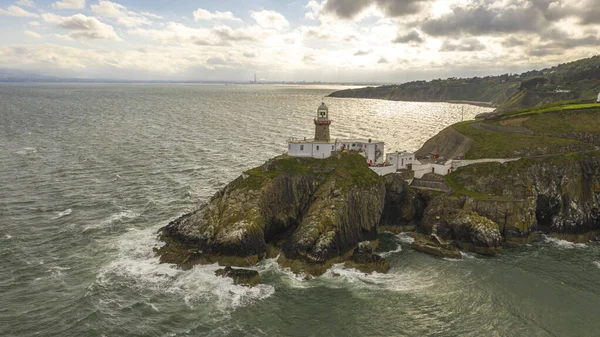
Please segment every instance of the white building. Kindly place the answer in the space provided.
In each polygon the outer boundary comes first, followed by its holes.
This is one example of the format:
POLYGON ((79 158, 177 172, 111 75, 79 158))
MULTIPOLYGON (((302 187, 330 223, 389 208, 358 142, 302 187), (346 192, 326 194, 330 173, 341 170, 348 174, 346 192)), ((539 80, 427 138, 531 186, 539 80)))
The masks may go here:
POLYGON ((418 161, 418 163, 412 164, 412 169, 414 172, 414 178, 421 179, 425 174, 432 173, 441 175, 445 175, 450 174, 453 170, 452 164, 453 162, 452 160, 444 161, 434 161, 426 159, 427 160, 418 161))
POLYGON ((416 156, 412 153, 404 151, 400 152, 387 153, 386 157, 386 162, 387 162, 395 166, 398 170, 405 169, 412 170, 412 165, 417 165, 421 163, 416 159, 416 156))
POLYGON ((391 165, 385 164, 384 155, 384 142, 367 139, 352 139, 332 140, 330 136, 330 126, 332 121, 328 115, 328 108, 323 102, 317 110, 317 116, 314 120, 315 128, 315 137, 312 139, 290 139, 288 142, 288 155, 295 157, 327 158, 331 156, 334 151, 344 152, 345 151, 352 152, 354 151, 364 156, 366 161, 374 171, 381 175, 389 173, 395 172, 396 168, 391 165))
POLYGON ((384 158, 384 142, 379 141, 375 141, 371 139, 343 139, 337 141, 338 146, 338 150, 343 151, 355 151, 360 153, 364 155, 368 164, 372 165, 383 165, 385 161, 384 158))
POLYGON ((296 157, 329 158, 336 147, 336 140, 331 140, 329 127, 332 121, 329 119, 327 107, 323 102, 317 111, 317 118, 314 119, 315 129, 315 139, 290 139, 288 142, 288 155, 296 157))

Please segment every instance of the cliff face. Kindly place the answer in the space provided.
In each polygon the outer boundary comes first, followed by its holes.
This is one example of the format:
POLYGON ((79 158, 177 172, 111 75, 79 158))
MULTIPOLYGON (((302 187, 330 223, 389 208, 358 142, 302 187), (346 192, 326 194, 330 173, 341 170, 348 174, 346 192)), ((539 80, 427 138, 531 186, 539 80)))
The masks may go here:
POLYGON ((600 206, 600 153, 595 151, 567 154, 541 160, 523 160, 503 164, 491 163, 462 168, 453 174, 452 180, 461 187, 455 194, 442 197, 429 204, 423 222, 425 228, 433 228, 440 218, 444 218, 455 210, 473 211, 497 223, 502 234, 507 238, 527 236, 531 231, 540 229, 547 232, 570 234, 577 234, 599 230, 600 226, 599 210, 600 206))
POLYGON ((430 153, 435 153, 447 158, 464 157, 473 144, 473 140, 457 131, 452 127, 447 127, 436 135, 425 142, 423 146, 414 153, 418 157, 422 157, 427 155, 430 153))
POLYGON ((349 253, 361 241, 374 238, 384 205, 385 189, 384 180, 368 168, 363 157, 356 154, 346 154, 324 160, 283 157, 276 158, 257 168, 248 171, 213 196, 211 200, 194 211, 173 221, 161 230, 161 238, 166 244, 158 250, 162 262, 176 263, 185 267, 198 263, 218 263, 234 265, 252 265, 267 254, 267 244, 275 245, 282 249, 288 259, 299 259, 310 263, 323 264, 328 260, 349 253))

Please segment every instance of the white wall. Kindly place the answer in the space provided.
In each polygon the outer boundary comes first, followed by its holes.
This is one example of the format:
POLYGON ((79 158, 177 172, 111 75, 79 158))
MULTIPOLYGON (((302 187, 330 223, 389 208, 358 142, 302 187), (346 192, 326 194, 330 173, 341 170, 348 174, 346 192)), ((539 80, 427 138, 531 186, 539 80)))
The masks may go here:
POLYGON ((335 145, 329 143, 317 144, 319 143, 314 144, 309 142, 296 143, 290 142, 288 144, 288 155, 295 157, 307 157, 322 158, 326 158, 330 157, 335 145))
POLYGON ((419 164, 419 163, 416 159, 415 155, 411 153, 401 153, 395 152, 397 153, 391 153, 387 154, 386 159, 386 161, 394 165, 396 165, 397 169, 407 169, 408 164, 419 164))
POLYGON ((311 143, 294 143, 290 142, 289 144, 288 142, 288 155, 295 157, 312 157, 312 152, 313 152, 311 143))
POLYGON ((393 165, 389 166, 383 166, 379 167, 375 166, 370 167, 371 171, 372 170, 381 176, 392 173, 395 173, 396 171, 396 167, 393 165))
POLYGON ((422 164, 413 164, 414 177, 420 179, 426 174, 431 173, 435 173, 441 175, 446 175, 450 172, 452 172, 452 162, 448 162, 444 164, 436 164, 432 163, 422 164))
POLYGON ((312 144, 313 150, 313 157, 316 158, 327 158, 331 156, 331 153, 334 149, 334 144, 325 143, 323 144, 314 143, 316 144, 312 144))

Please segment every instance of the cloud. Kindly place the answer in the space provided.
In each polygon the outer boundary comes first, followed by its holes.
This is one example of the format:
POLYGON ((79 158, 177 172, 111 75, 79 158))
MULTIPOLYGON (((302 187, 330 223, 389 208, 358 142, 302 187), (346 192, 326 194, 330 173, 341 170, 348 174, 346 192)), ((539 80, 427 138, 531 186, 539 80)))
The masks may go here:
POLYGON ((221 26, 217 26, 212 29, 212 33, 219 37, 223 41, 256 41, 256 35, 252 34, 245 30, 239 29, 240 30, 235 30, 228 26, 223 25, 221 26))
POLYGON ((323 10, 340 18, 347 19, 352 19, 368 9, 374 7, 380 10, 384 15, 392 17, 398 17, 411 14, 416 14, 423 8, 423 4, 429 1, 427 0, 327 0, 324 5, 323 10))
POLYGON ((399 35, 391 42, 396 43, 403 43, 401 44, 410 43, 415 43, 419 44, 423 42, 424 41, 422 37, 419 33, 419 32, 413 29, 409 32, 403 35, 399 35))
POLYGON ((518 38, 514 36, 510 36, 502 41, 501 44, 503 46, 507 48, 522 46, 527 44, 527 41, 523 39, 518 38))
POLYGON ((81 9, 85 8, 85 5, 86 1, 84 0, 62 0, 56 2, 52 4, 52 7, 58 9, 81 9))
POLYGON ((115 19, 116 23, 128 27, 138 27, 144 25, 150 25, 152 22, 148 18, 148 17, 129 10, 124 6, 107 0, 101 0, 96 4, 91 6, 92 11, 96 14, 101 17, 105 17, 115 19))
POLYGON ((25 30, 24 33, 26 36, 37 39, 41 39, 42 37, 41 35, 35 32, 29 30, 25 30))
POLYGON ((163 17, 162 16, 147 12, 141 12, 140 14, 149 18, 158 19, 163 19, 163 17))
POLYGON ((68 30, 68 36, 75 39, 94 39, 117 40, 121 40, 114 31, 113 27, 104 23, 93 17, 89 17, 79 13, 69 17, 59 16, 54 14, 46 13, 41 15, 45 22, 52 24, 58 27, 63 28, 68 30))
POLYGON ((380 64, 385 64, 389 63, 387 59, 383 57, 380 57, 377 63, 380 64))
POLYGON ((36 7, 34 2, 31 0, 20 0, 16 2, 16 4, 22 6, 35 8, 36 7))
POLYGON ((192 28, 180 23, 170 22, 163 28, 159 29, 137 29, 129 31, 130 34, 146 37, 165 44, 193 44, 203 46, 230 46, 232 42, 254 42, 261 38, 265 38, 268 34, 259 27, 250 27, 238 29, 233 29, 227 25, 222 25, 211 28, 192 28))
POLYGON ((421 26, 423 31, 430 35, 437 36, 454 36, 458 34, 478 36, 483 34, 487 35, 521 32, 540 32, 550 28, 552 24, 568 15, 568 11, 554 6, 549 5, 557 0, 508 0, 496 3, 480 0, 463 7, 459 6, 452 8, 451 12, 436 18, 428 18, 421 26))
POLYGON ((289 23, 283 15, 277 12, 268 10, 262 10, 264 11, 254 12, 256 11, 251 12, 251 16, 257 23, 261 27, 269 29, 283 30, 289 27, 289 23))
POLYGON ((73 39, 67 35, 63 34, 53 34, 53 36, 61 40, 68 41, 73 41, 73 39))
POLYGON ((38 21, 32 21, 28 23, 31 26, 38 27, 42 24, 38 21))
POLYGON ((439 51, 443 52, 460 51, 460 52, 467 51, 480 51, 486 49, 485 45, 483 45, 479 39, 475 38, 468 38, 453 42, 448 40, 444 41, 439 51))
POLYGON ((251 58, 255 58, 257 56, 256 53, 252 52, 245 52, 242 54, 244 57, 251 58))
POLYGON ((216 21, 225 20, 243 22, 240 18, 235 17, 232 12, 228 11, 224 12, 217 11, 212 13, 204 9, 200 8, 193 12, 194 19, 195 21, 208 20, 212 20, 216 21))
POLYGON ((371 49, 367 50, 358 50, 352 55, 357 56, 362 56, 371 54, 374 51, 371 49))
POLYGON ((5 9, 0 7, 0 16, 4 16, 23 17, 37 17, 40 15, 33 13, 29 12, 25 10, 20 7, 13 5, 12 5, 5 9))

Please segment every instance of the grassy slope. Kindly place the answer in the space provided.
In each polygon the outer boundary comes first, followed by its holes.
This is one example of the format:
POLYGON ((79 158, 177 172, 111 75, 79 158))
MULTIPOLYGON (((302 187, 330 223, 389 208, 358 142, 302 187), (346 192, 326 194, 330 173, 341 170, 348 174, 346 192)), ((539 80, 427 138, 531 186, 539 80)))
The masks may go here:
POLYGON ((396 85, 344 90, 332 93, 331 97, 347 97, 415 101, 439 101, 458 100, 491 102, 498 106, 499 111, 513 110, 520 107, 531 107, 560 100, 573 99, 595 99, 600 91, 600 54, 593 57, 558 65, 551 68, 526 72, 519 75, 515 74, 469 78, 456 78, 440 79, 429 81, 417 81, 396 85), (520 88, 524 82, 543 78, 544 82, 530 88, 520 88), (555 89, 570 89, 569 93, 556 93, 555 89))
MULTIPOLYGON (((600 133, 600 104, 580 104, 572 102, 560 102, 533 109, 529 109, 514 111, 483 121, 497 126, 524 127, 532 131, 537 135, 528 135, 516 133, 504 133, 481 130, 472 126, 477 121, 469 121, 456 124, 452 126, 457 131, 474 139, 474 144, 464 157, 468 159, 508 157, 526 149, 533 155, 540 155, 547 154, 553 150, 558 153, 567 146, 580 146, 582 150, 592 150, 594 146, 569 139, 560 138, 560 134, 575 133, 600 133), (539 135, 544 134, 549 136, 539 135)), ((507 200, 502 195, 491 195, 465 189, 460 183, 458 177, 467 170, 473 170, 473 167, 465 167, 445 177, 446 181, 454 190, 453 194, 469 196, 481 200, 507 200)), ((504 170, 505 165, 491 164, 481 164, 477 166, 478 172, 485 174, 489 170, 504 170)), ((530 165, 533 161, 526 159, 507 164, 512 168, 517 168, 530 165)), ((565 153, 559 156, 547 159, 560 161, 571 158, 577 158, 578 153, 565 153)))
POLYGON ((264 166, 257 167, 244 172, 249 177, 239 182, 238 188, 260 189, 266 180, 272 179, 281 174, 296 175, 314 175, 318 177, 318 182, 322 183, 331 178, 336 178, 336 186, 340 188, 363 187, 373 186, 383 181, 382 178, 369 168, 364 158, 358 154, 350 153, 342 154, 340 159, 334 156, 325 159, 301 158, 283 156, 274 159, 273 168, 267 171, 262 170, 264 166))

